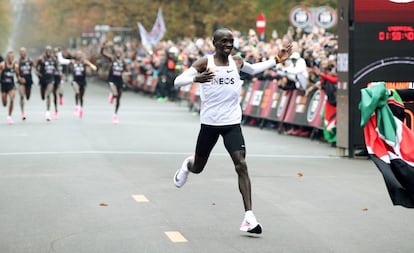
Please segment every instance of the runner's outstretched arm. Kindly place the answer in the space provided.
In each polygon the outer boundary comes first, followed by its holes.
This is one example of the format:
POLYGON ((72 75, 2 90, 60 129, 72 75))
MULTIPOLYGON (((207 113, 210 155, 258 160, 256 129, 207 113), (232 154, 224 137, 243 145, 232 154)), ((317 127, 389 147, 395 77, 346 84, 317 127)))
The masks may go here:
MULTIPOLYGON (((265 61, 252 64, 251 64, 247 62, 243 61, 241 69, 240 68, 241 71, 251 75, 255 75, 264 71, 268 69, 272 68, 276 66, 276 64, 286 61, 288 59, 292 52, 292 46, 290 43, 287 47, 280 50, 277 56, 273 59, 272 59, 265 61)), ((241 58, 240 56, 236 56, 236 57, 240 57, 240 59, 235 59, 235 60, 240 62, 241 58)))
POLYGON ((64 58, 62 53, 60 50, 56 55, 57 59, 59 63, 59 64, 64 65, 69 65, 71 63, 70 59, 68 59, 64 58))

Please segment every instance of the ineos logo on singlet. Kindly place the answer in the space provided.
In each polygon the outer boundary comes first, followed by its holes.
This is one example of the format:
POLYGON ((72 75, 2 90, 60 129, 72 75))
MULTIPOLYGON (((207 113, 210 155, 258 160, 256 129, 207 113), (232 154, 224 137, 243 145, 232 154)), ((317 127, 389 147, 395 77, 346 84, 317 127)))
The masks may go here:
POLYGON ((54 63, 50 61, 45 61, 45 72, 49 74, 52 74, 54 72, 55 68, 54 63))
POLYGON ((31 66, 30 62, 22 62, 20 66, 20 71, 23 75, 27 75, 31 73, 31 66))
POLYGON ((231 85, 235 84, 235 81, 233 77, 231 78, 227 77, 225 78, 213 78, 212 84, 215 85, 231 85))
POLYGON ((113 75, 116 76, 121 76, 122 72, 124 68, 123 63, 121 62, 117 62, 117 61, 113 63, 113 75))
POLYGON ((74 72, 76 76, 82 76, 85 70, 84 65, 80 63, 75 63, 74 66, 74 72))
POLYGON ((5 76, 8 77, 13 77, 14 75, 14 71, 12 70, 9 71, 4 73, 5 76))
POLYGON ((14 73, 15 73, 13 68, 5 68, 3 72, 1 77, 2 79, 2 83, 14 83, 13 79, 14 75, 14 73))

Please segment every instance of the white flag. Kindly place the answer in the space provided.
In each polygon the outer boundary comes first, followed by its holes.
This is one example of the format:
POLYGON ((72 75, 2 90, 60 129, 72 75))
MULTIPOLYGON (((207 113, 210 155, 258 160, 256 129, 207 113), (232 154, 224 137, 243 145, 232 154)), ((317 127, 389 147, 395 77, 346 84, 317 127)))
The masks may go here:
POLYGON ((148 33, 140 22, 138 22, 138 25, 142 44, 148 49, 149 49, 154 45, 160 42, 164 35, 166 31, 166 27, 163 18, 161 9, 158 9, 158 12, 156 20, 154 24, 150 33, 148 33))
POLYGON ((162 11, 159 7, 156 20, 152 29, 150 33, 150 36, 152 40, 153 45, 159 43, 164 35, 166 31, 166 27, 164 21, 162 13, 162 11))
POLYGON ((148 33, 145 29, 143 25, 139 22, 138 23, 138 24, 141 40, 142 45, 148 50, 151 50, 151 46, 152 46, 150 38, 148 33))

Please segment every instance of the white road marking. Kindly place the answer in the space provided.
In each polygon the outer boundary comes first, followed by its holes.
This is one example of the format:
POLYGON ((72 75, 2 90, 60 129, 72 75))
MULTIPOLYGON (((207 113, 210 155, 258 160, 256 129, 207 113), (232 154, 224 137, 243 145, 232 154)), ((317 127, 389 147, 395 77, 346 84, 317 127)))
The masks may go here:
MULTIPOLYGON (((148 151, 120 151, 110 150, 106 151, 94 150, 85 150, 83 151, 38 151, 16 152, 4 152, 0 153, 0 156, 25 156, 30 155, 34 156, 49 155, 99 155, 103 154, 108 155, 151 155, 158 156, 156 155, 179 156, 185 156, 193 152, 170 152, 148 151)), ((327 155, 305 155, 273 154, 248 154, 248 157, 257 158, 273 158, 304 159, 337 159, 341 156, 327 155)), ((228 153, 212 153, 212 156, 228 156, 228 153)))
POLYGON ((168 231, 164 233, 166 234, 166 235, 172 242, 177 243, 188 242, 188 241, 180 232, 176 231, 168 231))
POLYGON ((137 202, 149 202, 149 201, 144 195, 140 195, 136 194, 137 195, 132 195, 132 198, 137 202))

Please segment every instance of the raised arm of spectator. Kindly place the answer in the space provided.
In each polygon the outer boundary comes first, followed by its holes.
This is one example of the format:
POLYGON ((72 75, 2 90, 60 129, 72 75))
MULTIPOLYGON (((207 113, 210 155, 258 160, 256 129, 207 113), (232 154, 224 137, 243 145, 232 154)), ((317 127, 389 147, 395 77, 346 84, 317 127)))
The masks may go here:
POLYGON ((336 76, 330 75, 325 73, 321 73, 320 76, 323 80, 327 81, 333 84, 336 84, 338 81, 338 77, 336 76))
POLYGON ((101 48, 101 55, 108 59, 109 61, 113 61, 114 57, 113 55, 106 52, 105 49, 107 48, 106 43, 104 43, 101 48))
POLYGON ((321 78, 322 80, 327 81, 331 83, 336 84, 338 81, 338 77, 333 75, 330 75, 326 73, 324 73, 316 66, 314 66, 313 70, 315 74, 321 78))

